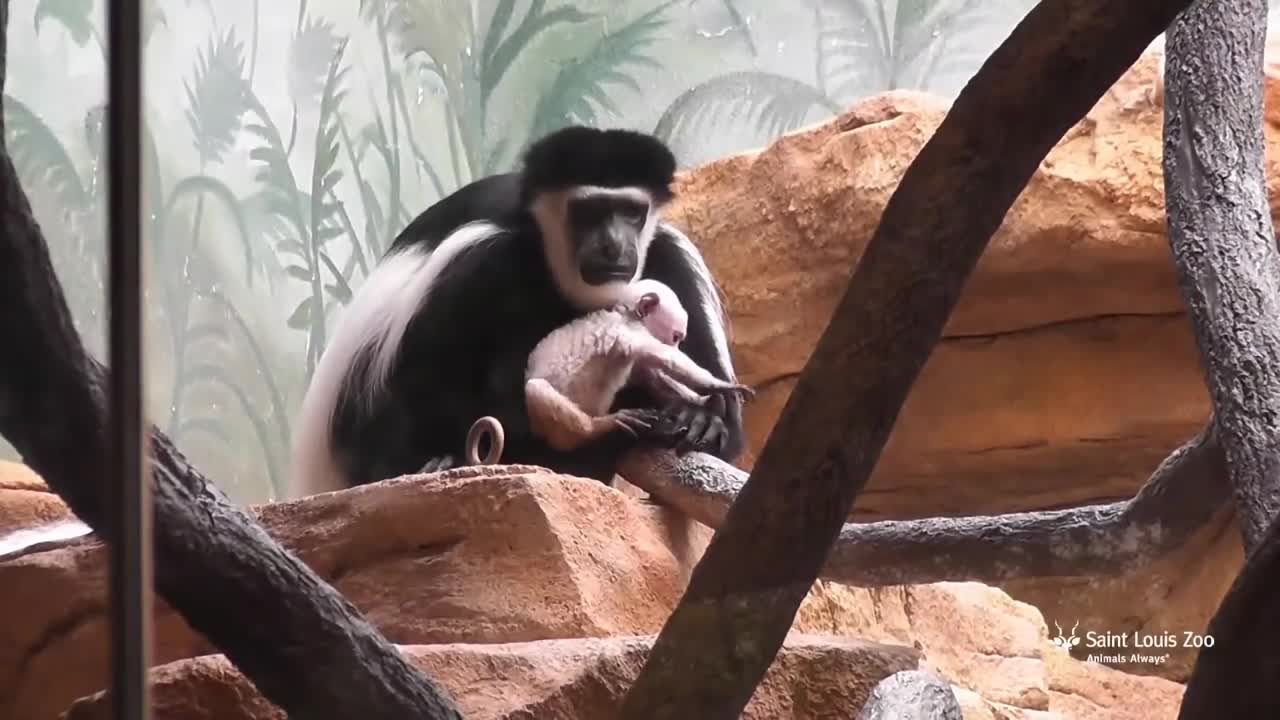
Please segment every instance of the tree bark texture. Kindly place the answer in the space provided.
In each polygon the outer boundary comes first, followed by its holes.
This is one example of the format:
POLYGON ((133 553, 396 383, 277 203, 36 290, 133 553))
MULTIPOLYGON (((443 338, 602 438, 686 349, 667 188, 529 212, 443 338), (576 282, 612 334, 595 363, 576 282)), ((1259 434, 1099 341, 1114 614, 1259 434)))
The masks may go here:
POLYGON ((1263 62, 1268 8, 1265 0, 1226 3, 1198 0, 1174 25, 1166 37, 1164 163, 1169 240, 1203 360, 1247 556, 1245 564, 1205 632, 1213 644, 1200 650, 1185 690, 1180 720, 1244 717, 1280 717, 1280 622, 1276 611, 1280 596, 1280 525, 1275 521, 1280 500, 1280 290, 1280 265, 1265 187, 1263 119, 1263 62))
POLYGON ((1182 294, 1187 304, 1219 430, 1246 551, 1256 546, 1280 507, 1280 265, 1265 184, 1263 116, 1263 53, 1266 35, 1266 0, 1227 3, 1199 0, 1166 36, 1164 171, 1169 236, 1182 294))
MULTIPOLYGON (((168 438, 152 426, 149 441, 154 517, 154 560, 156 587, 165 600, 248 676, 265 696, 296 718, 386 719, 461 717, 448 696, 386 641, 356 608, 278 543, 185 460, 168 438)), ((108 454, 106 438, 105 369, 87 354, 75 329, 45 243, 6 147, 0 155, 0 333, 8 347, 0 356, 0 431, 76 514, 109 543, 117 536, 107 509, 111 489, 101 479, 108 454)), ((0 32, 0 87, 4 81, 5 35, 0 32)), ((0 0, 0 26, 7 30, 9 2, 0 0)))
POLYGON ((909 390, 939 337, 970 273, 1005 214, 1050 149, 1085 114, 1189 0, 1043 0, 1031 10, 958 95, 943 122, 912 163, 887 204, 880 223, 746 483, 694 571, 683 598, 663 628, 640 675, 624 702, 623 718, 737 718, 778 651, 800 603, 821 570, 853 502, 872 471, 909 390))
MULTIPOLYGON (((976 581, 994 584, 1017 578, 1113 575, 1142 567, 1179 548, 1231 500, 1221 450, 1212 424, 1175 451, 1159 465, 1135 496, 1126 501, 1064 509, 985 516, 845 523, 819 575, 827 580, 863 587, 955 581, 976 581)), ((707 454, 643 450, 628 457, 621 472, 626 479, 658 500, 717 530, 734 499, 746 480, 746 473, 707 454)))
POLYGON ((897 672, 883 679, 874 687, 870 696, 858 716, 858 720, 963 720, 962 709, 948 681, 934 672, 912 670, 897 672))

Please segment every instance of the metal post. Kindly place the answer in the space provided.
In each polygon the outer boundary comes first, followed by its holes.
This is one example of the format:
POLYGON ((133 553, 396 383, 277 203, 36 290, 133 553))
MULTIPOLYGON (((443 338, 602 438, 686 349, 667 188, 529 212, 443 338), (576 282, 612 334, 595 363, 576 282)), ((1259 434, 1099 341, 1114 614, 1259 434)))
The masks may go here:
POLYGON ((151 521, 150 484, 144 476, 143 394, 140 169, 142 91, 141 38, 141 0, 110 0, 108 7, 108 66, 107 153, 109 165, 109 326, 110 364, 108 442, 111 454, 114 541, 110 546, 110 576, 112 685, 111 694, 115 720, 147 720, 151 717, 147 676, 151 653, 151 521))

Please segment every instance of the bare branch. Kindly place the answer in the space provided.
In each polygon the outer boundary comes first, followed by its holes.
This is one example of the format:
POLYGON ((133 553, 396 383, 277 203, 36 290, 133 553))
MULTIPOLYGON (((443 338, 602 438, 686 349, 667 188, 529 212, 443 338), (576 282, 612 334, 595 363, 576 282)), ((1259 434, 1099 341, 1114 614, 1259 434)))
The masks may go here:
MULTIPOLYGON (((1017 578, 1119 574, 1149 563, 1184 545, 1230 498, 1222 453, 1211 426, 1173 452, 1153 473, 1134 498, 1126 501, 1058 510, 978 516, 844 524, 820 574, 824 579, 862 587, 954 581, 977 581, 994 584, 1017 578)), ((731 503, 747 479, 744 472, 712 456, 696 452, 677 457, 673 452, 645 450, 629 454, 621 471, 625 478, 660 501, 711 527, 719 528, 731 503)))
POLYGON ((1280 717, 1280 697, 1274 690, 1280 678, 1280 625, 1275 608, 1280 595, 1280 525, 1276 521, 1280 500, 1280 302, 1280 264, 1266 192, 1263 122, 1263 60, 1268 10, 1266 0, 1230 3, 1198 1, 1172 26, 1166 38, 1164 172, 1169 237, 1181 287, 1201 353, 1246 550, 1246 562, 1208 627, 1211 646, 1201 648, 1188 681, 1179 717, 1184 720, 1230 717, 1280 717))
MULTIPOLYGON (((155 580, 160 595, 253 681, 263 694, 296 718, 460 718, 449 697, 387 642, 356 608, 278 543, 185 460, 166 436, 152 427, 149 440, 153 486, 155 580)), ((0 153, 0 334, 9 346, 0 356, 0 431, 82 520, 110 543, 116 535, 105 504, 110 492, 100 479, 107 455, 104 368, 87 354, 74 327, 43 238, 6 147, 0 153)), ((6 43, 0 32, 0 86, 3 82, 6 43)), ((0 0, 0 25, 7 27, 9 2, 0 0)))
POLYGON ((857 720, 963 720, 962 709, 950 685, 945 678, 933 672, 918 670, 898 671, 882 680, 874 687, 857 720))
POLYGON ((1164 172, 1169 236, 1182 294, 1187 303, 1220 433, 1246 551, 1255 547, 1280 507, 1280 263, 1268 202, 1264 161, 1263 103, 1263 53, 1266 37, 1267 0, 1226 3, 1199 1, 1172 28, 1166 38, 1164 172))
POLYGON ((1005 214, 1050 149, 1096 102, 1184 6, 1188 0, 1043 0, 1030 11, 960 93, 943 122, 906 171, 827 328, 809 360, 745 486, 693 572, 685 594, 658 637, 648 661, 624 703, 624 719, 737 718, 774 657, 802 600, 820 571, 855 498, 872 472, 907 394, 939 337, 969 275, 1005 214))

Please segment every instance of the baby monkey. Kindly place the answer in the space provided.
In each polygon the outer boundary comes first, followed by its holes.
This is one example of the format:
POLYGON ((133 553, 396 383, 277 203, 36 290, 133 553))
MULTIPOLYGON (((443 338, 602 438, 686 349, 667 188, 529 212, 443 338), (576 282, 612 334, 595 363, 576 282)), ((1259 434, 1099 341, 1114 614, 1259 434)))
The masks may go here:
POLYGON ((655 280, 644 279, 631 283, 617 305, 590 313, 551 332, 530 353, 526 374, 525 395, 531 430, 558 451, 570 451, 587 441, 619 429, 635 435, 639 429, 647 429, 658 415, 651 409, 623 409, 609 413, 616 394, 630 382, 641 382, 667 401, 678 399, 702 404, 714 393, 737 393, 745 399, 755 395, 751 387, 718 379, 677 348, 687 333, 687 313, 669 286, 655 280))

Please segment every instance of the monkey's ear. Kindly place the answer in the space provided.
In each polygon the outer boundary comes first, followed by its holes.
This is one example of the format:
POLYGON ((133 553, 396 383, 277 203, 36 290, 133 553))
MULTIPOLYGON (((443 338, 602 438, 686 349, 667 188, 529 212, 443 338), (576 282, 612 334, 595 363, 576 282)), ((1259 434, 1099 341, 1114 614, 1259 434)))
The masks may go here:
POLYGON ((648 315, 653 309, 659 305, 659 298, 657 294, 651 292, 643 294, 637 303, 637 314, 642 318, 648 315))

